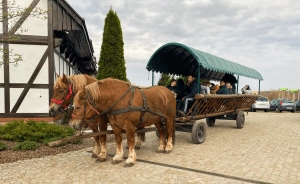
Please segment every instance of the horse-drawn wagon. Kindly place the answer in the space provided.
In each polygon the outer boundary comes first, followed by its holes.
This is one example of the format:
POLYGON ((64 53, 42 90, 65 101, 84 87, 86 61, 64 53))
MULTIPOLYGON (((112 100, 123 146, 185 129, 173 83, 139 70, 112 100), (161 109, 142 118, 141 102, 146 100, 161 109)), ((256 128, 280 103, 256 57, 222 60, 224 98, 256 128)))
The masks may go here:
POLYGON ((194 143, 199 144, 204 142, 206 134, 206 124, 198 120, 205 119, 208 126, 214 126, 216 119, 236 120, 237 128, 243 128, 245 121, 245 116, 244 112, 249 110, 259 95, 252 95, 238 94, 238 82, 239 76, 243 76, 259 80, 259 91, 260 89, 260 82, 263 78, 259 72, 253 69, 234 62, 229 61, 221 58, 195 49, 178 43, 168 43, 157 49, 150 59, 146 67, 148 71, 152 71, 152 85, 154 85, 154 72, 158 72, 163 73, 180 76, 185 76, 190 75, 197 76, 197 80, 200 81, 200 79, 220 81, 225 78, 233 78, 227 76, 237 76, 236 82, 230 81, 226 81, 237 84, 235 94, 227 95, 206 95, 200 94, 200 84, 198 84, 198 93, 194 98, 194 102, 187 112, 181 117, 175 117, 175 123, 176 131, 180 131, 191 132, 192 140, 194 143))
MULTIPOLYGON (((132 166, 136 160, 136 154, 133 148, 139 148, 144 134, 154 128, 144 128, 154 124, 159 134, 160 141, 157 151, 167 153, 171 152, 175 141, 175 130, 192 132, 192 138, 193 142, 198 144, 204 142, 206 135, 206 125, 199 120, 206 118, 207 126, 213 126, 216 119, 231 119, 236 120, 238 128, 243 128, 245 120, 244 111, 248 111, 258 96, 252 95, 201 95, 198 83, 198 92, 194 97, 194 102, 184 116, 180 117, 175 117, 176 107, 176 101, 171 91, 164 87, 156 86, 145 88, 141 88, 119 80, 109 78, 98 81, 86 75, 64 76, 57 76, 54 89, 54 94, 51 100, 50 109, 51 113, 56 114, 63 107, 70 107, 73 101, 74 109, 70 123, 74 128, 80 129, 86 126, 92 129, 95 140, 95 145, 92 156, 97 158, 100 162, 107 160, 106 139, 106 134, 113 133, 116 139, 116 154, 113 158, 113 163, 118 163, 122 161, 124 153, 122 146, 122 133, 126 132, 129 153, 125 166, 132 166), (135 143, 134 133, 138 133, 138 141, 135 143), (113 131, 107 131, 108 124, 112 127, 113 131)), ((198 81, 201 79, 216 80, 217 81, 223 79, 225 75, 231 75, 244 76, 257 79, 262 80, 261 75, 255 70, 194 49, 178 43, 169 43, 159 48, 150 59, 147 65, 149 71, 166 73, 185 76, 190 75, 197 75, 198 81)))

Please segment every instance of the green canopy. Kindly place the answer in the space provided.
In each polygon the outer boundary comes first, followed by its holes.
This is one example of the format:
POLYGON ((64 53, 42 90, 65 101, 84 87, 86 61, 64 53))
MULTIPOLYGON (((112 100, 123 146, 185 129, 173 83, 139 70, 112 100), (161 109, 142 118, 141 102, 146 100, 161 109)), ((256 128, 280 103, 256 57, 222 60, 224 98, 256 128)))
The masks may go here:
POLYGON ((231 61, 210 54, 179 43, 167 43, 155 51, 148 62, 146 68, 148 71, 152 71, 171 74, 180 75, 197 75, 200 65, 200 72, 201 78, 221 80, 224 75, 227 74, 238 75, 252 78, 260 80, 263 80, 263 78, 259 72, 253 69, 231 61))

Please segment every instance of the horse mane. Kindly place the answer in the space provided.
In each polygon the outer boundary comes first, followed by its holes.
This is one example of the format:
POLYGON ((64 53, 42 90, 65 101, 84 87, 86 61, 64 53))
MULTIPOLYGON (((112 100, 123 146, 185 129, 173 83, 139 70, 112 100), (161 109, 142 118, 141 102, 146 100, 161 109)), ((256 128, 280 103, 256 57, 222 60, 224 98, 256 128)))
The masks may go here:
POLYGON ((73 86, 73 90, 78 91, 83 89, 87 84, 86 76, 84 74, 80 74, 78 75, 73 75, 68 77, 68 78, 70 81, 70 82, 73 86))
POLYGON ((100 96, 100 92, 98 84, 98 82, 93 82, 95 83, 90 84, 85 87, 86 91, 87 89, 88 91, 91 95, 91 98, 93 99, 89 99, 94 101, 97 102, 98 102, 100 96))
POLYGON ((99 85, 111 85, 118 84, 118 88, 121 87, 120 84, 123 84, 125 88, 126 87, 130 86, 130 83, 122 81, 122 80, 111 78, 106 78, 102 80, 100 80, 98 81, 88 85, 85 88, 90 94, 94 101, 97 102, 99 101, 100 95, 99 85))

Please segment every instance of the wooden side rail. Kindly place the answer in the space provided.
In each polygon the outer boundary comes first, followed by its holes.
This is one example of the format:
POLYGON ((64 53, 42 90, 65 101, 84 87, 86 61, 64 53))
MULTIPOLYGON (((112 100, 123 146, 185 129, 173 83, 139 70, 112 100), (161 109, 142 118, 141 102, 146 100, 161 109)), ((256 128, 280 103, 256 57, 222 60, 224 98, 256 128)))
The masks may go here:
POLYGON ((228 114, 235 113, 242 110, 249 110, 253 104, 259 96, 260 95, 246 95, 242 94, 228 95, 209 95, 197 94, 196 93, 195 98, 196 99, 192 106, 188 111, 186 115, 188 116, 184 117, 178 117, 175 119, 176 121, 185 122, 189 120, 194 120, 228 114))

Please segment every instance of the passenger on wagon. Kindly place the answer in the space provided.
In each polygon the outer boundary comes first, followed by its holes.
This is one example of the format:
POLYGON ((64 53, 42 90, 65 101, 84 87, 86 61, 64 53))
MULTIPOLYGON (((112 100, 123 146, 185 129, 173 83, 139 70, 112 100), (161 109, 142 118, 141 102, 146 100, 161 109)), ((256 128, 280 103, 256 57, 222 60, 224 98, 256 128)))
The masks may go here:
POLYGON ((244 85, 246 86, 241 89, 242 93, 242 94, 246 94, 251 95, 252 93, 251 89, 249 85, 244 85))
POLYGON ((228 88, 225 84, 225 82, 226 81, 222 80, 220 82, 220 89, 215 93, 218 94, 229 94, 229 92, 228 88))
POLYGON ((186 85, 185 87, 183 79, 179 78, 178 80, 177 78, 177 96, 176 100, 181 100, 185 95, 185 91, 186 85))
POLYGON ((188 82, 186 88, 187 93, 179 102, 177 108, 177 113, 182 115, 186 113, 187 112, 188 104, 189 101, 194 101, 194 97, 197 93, 197 89, 198 81, 191 75, 189 75, 188 78, 188 82))
POLYGON ((175 79, 172 79, 171 82, 172 83, 168 86, 166 87, 174 94, 175 98, 177 98, 178 92, 178 90, 176 84, 177 84, 175 79))
POLYGON ((209 83, 208 82, 204 82, 202 86, 201 84, 201 92, 199 93, 204 94, 210 94, 210 89, 208 85, 209 83))
POLYGON ((226 85, 228 89, 229 93, 230 94, 234 94, 234 92, 233 92, 231 84, 228 82, 226 82, 226 85))

